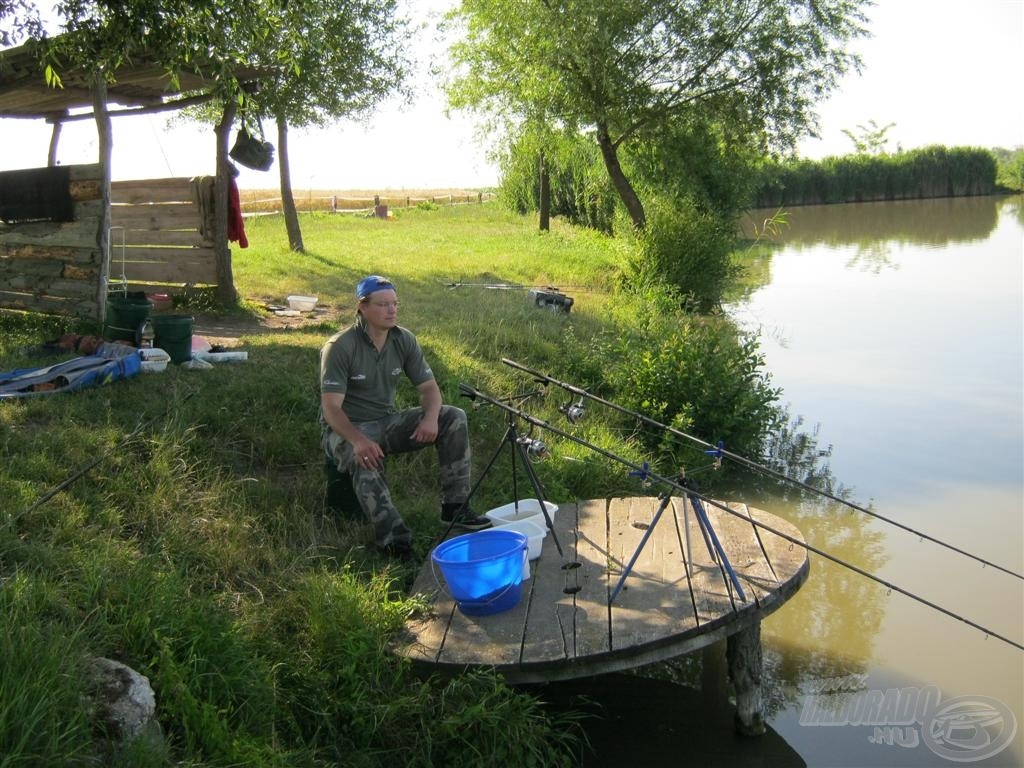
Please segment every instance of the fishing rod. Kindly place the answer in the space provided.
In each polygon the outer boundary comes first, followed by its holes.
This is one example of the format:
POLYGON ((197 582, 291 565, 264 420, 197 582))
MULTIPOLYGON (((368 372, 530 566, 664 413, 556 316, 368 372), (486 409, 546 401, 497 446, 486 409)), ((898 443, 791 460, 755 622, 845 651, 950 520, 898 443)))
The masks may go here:
POLYGON ((478 283, 474 284, 453 282, 446 285, 449 289, 465 286, 499 290, 527 290, 527 299, 538 307, 569 314, 574 303, 574 299, 563 292, 558 288, 553 286, 546 286, 542 288, 529 287, 518 284, 506 284, 500 283, 492 284, 478 283))
POLYGON ((730 508, 726 505, 676 481, 650 471, 649 464, 640 465, 566 432, 509 404, 501 402, 461 382, 459 386, 460 393, 471 399, 479 399, 503 409, 522 420, 577 444, 629 468, 639 476, 666 485, 685 495, 695 496, 704 502, 804 549, 828 560, 939 612, 1023 651, 1024 645, 901 587, 788 534, 770 525, 756 520, 730 508))
POLYGON ((527 290, 533 288, 559 292, 562 288, 576 291, 596 293, 604 292, 600 289, 583 285, 565 285, 560 288, 550 284, 539 286, 529 285, 518 283, 497 282, 491 283, 485 283, 457 281, 447 281, 442 283, 446 288, 453 289, 463 287, 482 288, 496 290, 527 290))
MULTIPOLYGON (((561 381, 509 359, 502 358, 503 363, 533 376, 540 382, 548 382, 582 398, 586 398, 674 435, 691 441, 707 449, 709 453, 730 459, 749 468, 766 474, 837 502, 964 556, 982 564, 1024 581, 1024 575, 997 564, 944 541, 824 490, 815 487, 725 449, 721 444, 715 445, 673 427, 666 425, 635 411, 625 408, 566 382, 561 381)), ((582 414, 582 407, 577 403, 577 418, 582 414)))
POLYGON ((134 428, 123 436, 118 442, 91 460, 87 462, 47 492, 28 507, 16 514, 9 516, 4 522, 10 525, 42 506, 56 495, 82 477, 90 470, 106 459, 114 451, 121 448, 141 432, 146 427, 169 412, 171 408, 186 402, 193 396, 194 392, 189 392, 182 400, 180 404, 170 404, 162 411, 145 418, 141 418, 134 428))

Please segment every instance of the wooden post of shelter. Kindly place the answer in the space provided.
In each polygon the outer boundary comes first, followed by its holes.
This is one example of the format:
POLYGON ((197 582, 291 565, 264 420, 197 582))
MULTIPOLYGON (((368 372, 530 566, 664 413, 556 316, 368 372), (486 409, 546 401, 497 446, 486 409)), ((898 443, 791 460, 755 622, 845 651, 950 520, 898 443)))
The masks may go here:
POLYGON ((219 301, 226 305, 234 304, 237 299, 234 285, 227 226, 229 212, 228 207, 229 180, 232 175, 228 159, 228 143, 230 131, 237 111, 237 104, 232 100, 227 100, 221 120, 215 128, 216 145, 215 220, 214 242, 217 276, 217 296, 219 301))
MULTIPOLYGON (((93 107, 98 137, 98 160, 101 171, 100 187, 101 193, 101 203, 98 238, 99 242, 100 274, 97 289, 98 293, 97 300, 99 323, 105 323, 107 286, 109 275, 109 260, 107 256, 109 249, 111 182, 111 160, 113 144, 112 126, 107 104, 107 89, 105 77, 102 71, 95 74, 91 88, 93 96, 93 107)), ((60 133, 55 126, 54 137, 60 133)), ((56 151, 54 146, 51 151, 56 151)))
POLYGON ((63 123, 59 118, 53 120, 53 125, 47 158, 47 163, 48 167, 53 167, 57 165, 56 161, 58 145, 63 123))

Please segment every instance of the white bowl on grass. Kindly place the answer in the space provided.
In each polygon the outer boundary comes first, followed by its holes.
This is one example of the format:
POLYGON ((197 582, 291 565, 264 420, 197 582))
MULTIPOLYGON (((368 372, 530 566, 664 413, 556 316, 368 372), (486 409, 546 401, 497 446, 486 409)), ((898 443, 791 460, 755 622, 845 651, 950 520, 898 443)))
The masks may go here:
POLYGON ((300 311, 310 311, 317 305, 318 298, 313 296, 297 295, 288 295, 287 302, 290 309, 300 311))

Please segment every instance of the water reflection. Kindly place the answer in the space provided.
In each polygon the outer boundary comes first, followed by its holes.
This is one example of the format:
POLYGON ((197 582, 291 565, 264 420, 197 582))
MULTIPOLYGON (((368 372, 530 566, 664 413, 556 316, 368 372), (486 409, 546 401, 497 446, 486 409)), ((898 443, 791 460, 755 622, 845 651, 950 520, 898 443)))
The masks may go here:
MULTIPOLYGON (((871 500, 888 517, 1019 572, 1024 566, 1024 400, 1024 274, 1024 207, 1020 196, 797 208, 779 246, 746 253, 748 292, 728 310, 761 339, 767 367, 789 401, 815 425, 791 417, 766 460, 862 505, 871 500)), ((868 689, 937 686, 946 700, 959 696, 987 697, 1006 705, 1016 716, 1019 732, 1012 746, 983 765, 1020 765, 1024 738, 1024 654, 915 601, 887 593, 884 587, 813 556, 811 574, 801 591, 763 626, 774 727, 813 765, 935 765, 937 758, 928 748, 871 742, 871 728, 807 728, 798 723, 803 698, 817 680, 866 673, 868 689)), ((747 501, 793 521, 809 541, 939 605, 1018 641, 1024 638, 1023 585, 851 509, 814 503, 798 491, 773 489, 772 483, 756 478, 744 490, 747 501)))
POLYGON ((858 244, 854 256, 847 261, 846 265, 848 269, 856 269, 877 274, 884 269, 898 269, 900 265, 892 258, 893 248, 889 242, 877 242, 876 243, 858 244))
MULTIPOLYGON (((789 209, 789 227, 784 234, 785 241, 792 246, 824 244, 834 246, 850 244, 858 245, 888 242, 935 246, 984 240, 991 234, 997 224, 1000 204, 1008 198, 993 197, 943 198, 912 201, 878 202, 831 205, 800 206, 789 209)), ((742 224, 744 236, 754 238, 754 223, 763 220, 766 210, 751 211, 742 224)))

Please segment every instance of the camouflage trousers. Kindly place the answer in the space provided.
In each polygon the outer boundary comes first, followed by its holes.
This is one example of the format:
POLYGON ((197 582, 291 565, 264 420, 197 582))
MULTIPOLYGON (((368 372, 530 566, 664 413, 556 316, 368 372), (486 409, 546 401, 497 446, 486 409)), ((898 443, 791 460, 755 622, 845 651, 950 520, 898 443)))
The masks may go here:
MULTIPOLYGON (((351 443, 328 429, 323 439, 323 448, 341 472, 351 475, 354 492, 365 515, 374 527, 375 541, 378 547, 411 544, 411 532, 394 505, 383 468, 366 467, 357 462, 351 443)), ((469 497, 471 460, 467 418, 464 411, 454 406, 442 405, 438 421, 438 436, 433 444, 437 451, 440 468, 441 499, 445 503, 460 503, 469 497)), ((417 407, 401 411, 378 420, 356 423, 356 427, 365 435, 379 444, 386 456, 419 450, 431 444, 415 441, 411 437, 422 418, 422 409, 417 407)))

